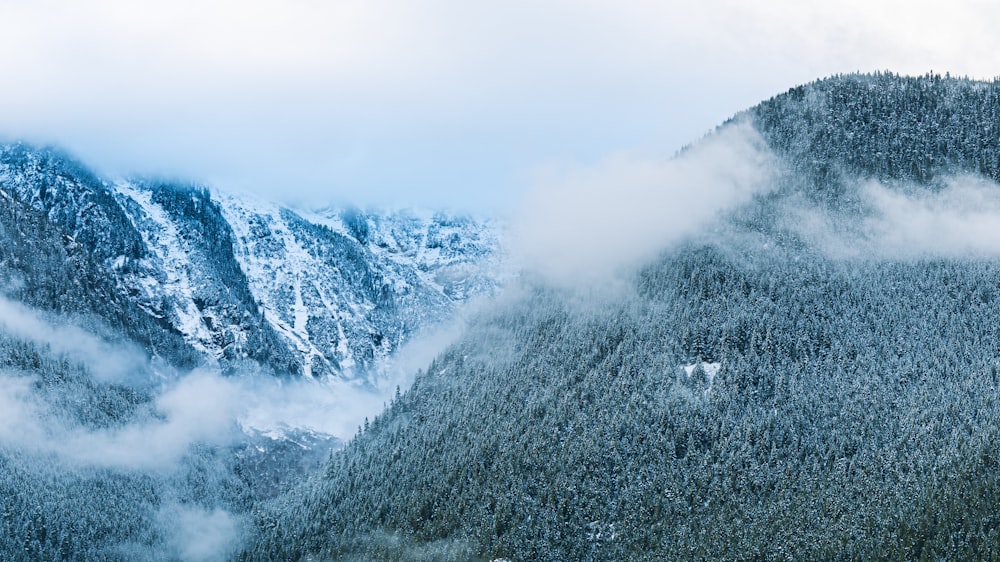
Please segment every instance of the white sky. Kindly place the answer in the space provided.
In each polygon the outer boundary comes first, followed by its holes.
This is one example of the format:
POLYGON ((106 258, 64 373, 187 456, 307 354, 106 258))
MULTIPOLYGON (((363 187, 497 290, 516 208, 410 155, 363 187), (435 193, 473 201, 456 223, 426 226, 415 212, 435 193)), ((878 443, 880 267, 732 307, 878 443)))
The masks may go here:
POLYGON ((241 0, 104 1, 0 0, 0 137, 59 144, 104 173, 163 173, 300 203, 339 202, 436 205, 479 210, 512 204, 539 168, 570 164, 589 165, 622 150, 667 157, 736 112, 798 84, 839 72, 887 70, 915 75, 931 70, 986 79, 1000 74, 1000 4, 971 0, 944 2, 853 0, 747 2, 735 0, 672 1, 510 0, 483 2, 460 0, 241 0))

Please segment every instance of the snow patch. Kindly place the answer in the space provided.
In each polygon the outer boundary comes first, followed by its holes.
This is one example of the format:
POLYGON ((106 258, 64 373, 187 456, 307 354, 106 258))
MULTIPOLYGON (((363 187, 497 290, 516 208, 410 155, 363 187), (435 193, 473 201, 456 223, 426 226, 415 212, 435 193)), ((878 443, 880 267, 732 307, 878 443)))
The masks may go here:
POLYGON ((604 523, 598 520, 594 520, 586 525, 587 541, 599 543, 603 541, 612 541, 616 539, 618 534, 614 523, 604 523))
POLYGON ((714 378, 718 373, 721 367, 721 363, 717 362, 706 362, 702 361, 682 366, 686 378, 690 378, 697 367, 701 367, 705 374, 710 385, 714 382, 714 378))

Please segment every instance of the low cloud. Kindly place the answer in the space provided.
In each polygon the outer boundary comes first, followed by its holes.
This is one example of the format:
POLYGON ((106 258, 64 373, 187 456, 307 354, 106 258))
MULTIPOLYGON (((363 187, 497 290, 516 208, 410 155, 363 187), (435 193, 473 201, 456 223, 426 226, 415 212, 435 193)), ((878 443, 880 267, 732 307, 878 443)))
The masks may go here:
POLYGON ((193 444, 224 445, 236 444, 247 437, 241 433, 258 433, 280 440, 289 429, 329 435, 347 441, 367 417, 375 417, 392 398, 397 385, 405 388, 412 383, 413 372, 407 368, 418 363, 423 366, 458 334, 457 328, 446 328, 426 335, 403 349, 404 363, 384 371, 378 385, 331 380, 288 379, 250 373, 226 378, 214 370, 196 370, 164 383, 155 390, 153 399, 146 411, 124 425, 97 429, 69 424, 34 388, 35 377, 12 373, 0 373, 0 446, 11 446, 24 451, 55 456, 68 464, 106 467, 128 470, 169 471, 176 468, 193 444))
POLYGON ((550 281, 564 285, 601 281, 655 256, 658 252, 709 225, 726 211, 750 200, 754 195, 769 190, 775 163, 762 138, 748 123, 727 125, 675 158, 662 161, 620 155, 592 168, 569 170, 542 184, 527 200, 520 218, 515 224, 515 254, 530 271, 538 272, 550 281))
POLYGON ((158 514, 161 527, 165 532, 171 554, 178 559, 193 562, 209 562, 227 560, 241 543, 243 532, 241 521, 236 517, 226 511, 219 509, 208 510, 195 506, 174 504, 163 507, 158 514))
MULTIPOLYGON (((381 366, 378 372, 369 374, 364 382, 335 379, 312 380, 308 379, 276 379, 272 377, 246 377, 239 382, 244 391, 244 406, 239 421, 244 430, 253 430, 267 435, 278 436, 287 429, 306 430, 334 436, 345 441, 352 437, 366 417, 373 418, 392 400, 397 387, 405 390, 412 384, 417 371, 424 368, 450 344, 459 338, 462 333, 466 311, 459 313, 453 321, 426 329, 414 336, 398 350, 390 362, 381 366)), ((475 307, 474 303, 466 307, 475 307)))
POLYGON ((215 372, 195 371, 165 389, 155 401, 156 414, 151 419, 132 423, 120 428, 96 431, 71 428, 54 446, 60 454, 74 461, 94 465, 136 469, 153 469, 170 468, 184 455, 192 444, 201 443, 222 445, 234 442, 238 436, 235 418, 242 404, 241 389, 236 382, 225 379, 215 372))
POLYGON ((913 190, 894 190, 877 183, 866 184, 862 192, 872 204, 876 214, 864 224, 866 235, 876 242, 876 249, 885 255, 907 257, 1000 257, 1000 185, 978 177, 962 176, 949 179, 941 191, 913 190))
MULTIPOLYGON (((287 482, 324 460, 338 441, 314 434, 313 439, 299 439, 298 431, 329 435, 346 442, 367 417, 375 417, 394 396, 397 384, 408 388, 416 372, 461 334, 461 320, 423 333, 402 348, 396 361, 366 382, 357 384, 337 379, 315 380, 275 377, 250 371, 226 377, 212 368, 184 372, 162 369, 154 374, 150 359, 130 344, 117 345, 111 337, 99 337, 58 316, 0 297, 0 348, 14 342, 45 358, 35 370, 0 370, 0 455, 23 459, 27 466, 44 468, 46 474, 72 483, 104 474, 142 475, 141 486, 152 486, 147 505, 130 506, 129 514, 142 513, 141 520, 130 523, 143 530, 119 544, 106 545, 119 557, 133 559, 209 561, 230 559, 247 535, 247 517, 227 510, 241 510, 230 499, 228 485, 249 474, 249 486, 263 481, 276 493, 287 482), (126 408, 111 415, 105 398, 126 408), (290 440, 278 447, 267 442, 262 436, 290 440), (144 385, 122 389, 121 382, 144 381, 144 385), (68 384, 68 388, 52 390, 51 385, 68 384)), ((113 522, 122 514, 108 513, 113 522)))
POLYGON ((908 259, 935 258, 1000 258, 1000 185, 981 177, 964 175, 943 179, 941 188, 903 184, 888 185, 875 181, 863 181, 848 188, 860 202, 861 214, 829 212, 803 200, 786 201, 784 212, 785 225, 831 257, 841 258, 908 259))
POLYGON ((193 443, 223 444, 232 442, 237 438, 235 419, 241 403, 240 388, 237 383, 224 379, 216 373, 197 371, 168 385, 155 401, 153 414, 120 427, 97 429, 69 425, 54 411, 46 405, 32 389, 33 377, 0 374, 0 445, 7 445, 31 452, 56 455, 68 463, 128 469, 172 469, 193 443))
POLYGON ((0 332, 15 338, 43 345, 56 355, 63 355, 86 366, 95 377, 106 382, 124 382, 139 373, 146 373, 149 368, 147 357, 137 347, 120 343, 111 343, 63 320, 58 323, 50 321, 42 312, 29 308, 19 303, 0 297, 0 332))
POLYGON ((451 344, 458 340, 463 334, 467 325, 467 319, 483 306, 488 306, 489 298, 469 300, 457 313, 451 321, 426 328, 412 337, 397 350, 390 362, 381 367, 376 377, 377 386, 382 392, 393 391, 397 385, 404 389, 411 385, 418 370, 424 369, 451 344))
POLYGON ((300 430, 331 435, 346 441, 353 435, 366 416, 373 416, 379 412, 386 398, 383 394, 365 386, 335 379, 325 380, 290 379, 283 380, 261 377, 252 377, 239 382, 245 391, 243 408, 239 417, 239 424, 246 432, 255 431, 274 438, 280 438, 288 430, 300 430))
POLYGON ((7 375, 0 373, 0 445, 9 444, 19 445, 38 442, 44 438, 44 427, 42 423, 42 415, 35 400, 31 387, 32 379, 28 377, 19 377, 7 375))

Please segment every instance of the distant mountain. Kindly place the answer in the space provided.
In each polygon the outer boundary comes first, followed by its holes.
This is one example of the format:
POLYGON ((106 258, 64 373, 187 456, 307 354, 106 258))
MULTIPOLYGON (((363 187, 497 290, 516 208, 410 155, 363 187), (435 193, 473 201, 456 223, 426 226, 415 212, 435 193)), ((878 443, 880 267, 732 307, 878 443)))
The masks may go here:
POLYGON ((343 441, 297 420, 352 419, 372 406, 352 404, 352 399, 379 401, 380 372, 415 333, 453 317, 458 306, 472 298, 490 296, 506 278, 500 224, 441 212, 330 209, 308 212, 209 191, 202 187, 145 180, 106 181, 58 150, 13 144, 0 147, 0 560, 216 560, 240 545, 245 519, 259 503, 287 489, 291 480, 315 471, 343 441), (309 400, 343 391, 342 401, 309 400))
MULTIPOLYGON (((105 182, 59 151, 18 144, 0 147, 0 201, 14 221, 36 216, 63 246, 71 245, 87 264, 89 273, 62 273, 49 280, 26 252, 1 271, 16 278, 15 295, 47 291, 48 296, 29 299, 34 305, 53 310, 80 309, 94 312, 169 361, 187 365, 196 359, 231 370, 248 361, 281 373, 354 378, 383 363, 414 331, 448 318, 457 305, 474 296, 491 294, 501 278, 501 237, 498 223, 442 213, 360 211, 352 208, 304 212, 239 197, 213 194, 205 188, 143 180, 105 182), (89 282, 78 294, 62 294, 66 276, 89 282), (110 303, 90 291, 112 293, 110 303)), ((40 245, 23 227, 10 247, 40 245)))
POLYGON ((664 252, 629 278, 627 289, 584 294, 532 282, 471 322, 466 335, 418 376, 413 386, 330 460, 325 471, 258 511, 255 538, 239 559, 450 560, 799 560, 994 559, 1000 547, 1000 404, 996 401, 1000 374, 1000 246, 995 239, 1000 213, 1000 83, 928 76, 912 78, 880 74, 839 76, 792 89, 739 115, 691 149, 721 140, 727 128, 751 125, 776 162, 770 188, 664 252))

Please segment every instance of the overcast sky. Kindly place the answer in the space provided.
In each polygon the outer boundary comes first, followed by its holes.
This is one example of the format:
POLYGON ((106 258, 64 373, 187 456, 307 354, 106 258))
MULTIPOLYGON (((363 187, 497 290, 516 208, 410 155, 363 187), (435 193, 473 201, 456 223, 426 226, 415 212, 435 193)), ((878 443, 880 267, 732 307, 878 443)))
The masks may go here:
POLYGON ((947 2, 844 0, 840 2, 705 0, 699 2, 551 0, 476 2, 464 0, 244 0, 98 1, 0 0, 0 136, 61 145, 105 174, 160 173, 193 179, 231 191, 247 191, 299 203, 418 204, 477 210, 512 204, 541 169, 565 165, 589 165, 626 150, 666 158, 733 114, 794 85, 835 73, 886 69, 913 75, 931 70, 986 79, 1000 74, 1000 10, 994 2, 969 0, 947 2))

